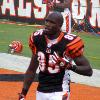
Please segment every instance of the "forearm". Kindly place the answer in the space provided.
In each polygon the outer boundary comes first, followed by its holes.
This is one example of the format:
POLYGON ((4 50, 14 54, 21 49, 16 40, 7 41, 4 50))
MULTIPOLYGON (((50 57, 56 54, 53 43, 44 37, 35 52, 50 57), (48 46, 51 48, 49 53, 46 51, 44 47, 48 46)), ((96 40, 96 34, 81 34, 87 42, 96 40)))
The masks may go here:
POLYGON ((77 66, 76 64, 76 68, 72 69, 72 71, 76 72, 78 74, 86 76, 92 76, 93 71, 92 70, 91 65, 90 67, 86 66, 77 66))
POLYGON ((27 70, 24 77, 23 87, 21 93, 19 93, 19 99, 17 100, 25 100, 27 93, 33 81, 33 79, 35 75, 33 75, 31 71, 27 70))
POLYGON ((25 97, 33 81, 35 75, 34 75, 32 71, 28 71, 25 73, 23 85, 22 93, 23 95, 24 93, 25 97))
POLYGON ((88 60, 85 56, 81 55, 81 56, 75 58, 74 61, 76 65, 76 66, 75 70, 71 70, 79 74, 86 76, 92 76, 93 72, 91 65, 88 60))
POLYGON ((24 81, 23 85, 22 94, 26 95, 32 83, 35 76, 36 70, 38 66, 37 57, 36 56, 32 56, 31 61, 29 67, 26 72, 24 77, 24 81))

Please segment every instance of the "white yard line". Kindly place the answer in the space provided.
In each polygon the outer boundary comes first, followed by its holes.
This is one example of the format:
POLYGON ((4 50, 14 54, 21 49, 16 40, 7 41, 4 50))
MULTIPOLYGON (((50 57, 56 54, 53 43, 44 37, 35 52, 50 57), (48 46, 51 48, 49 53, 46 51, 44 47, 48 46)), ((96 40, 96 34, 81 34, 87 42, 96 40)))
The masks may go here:
MULTIPOLYGON (((2 68, 16 71, 21 72, 25 72, 28 67, 30 60, 30 58, 22 56, 13 55, 4 53, 0 53, 0 68, 2 68)), ((93 69, 93 73, 92 77, 83 76, 75 73, 71 71, 71 80, 72 82, 84 84, 97 87, 100 87, 100 70, 93 69)))

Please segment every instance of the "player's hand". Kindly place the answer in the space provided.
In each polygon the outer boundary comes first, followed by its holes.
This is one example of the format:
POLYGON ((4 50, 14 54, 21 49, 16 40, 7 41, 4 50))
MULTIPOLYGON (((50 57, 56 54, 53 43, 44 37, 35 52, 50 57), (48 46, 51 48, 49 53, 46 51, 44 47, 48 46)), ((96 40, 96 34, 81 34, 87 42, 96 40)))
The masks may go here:
POLYGON ((19 99, 17 100, 25 100, 25 96, 21 93, 18 93, 19 97, 19 99))
POLYGON ((64 62, 66 61, 62 58, 57 58, 54 56, 53 55, 53 60, 55 63, 55 65, 57 65, 63 68, 67 63, 68 62, 64 62))
POLYGON ((68 70, 73 69, 73 67, 77 66, 76 65, 73 60, 66 56, 62 58, 60 57, 59 56, 56 52, 54 52, 53 59, 54 63, 55 61, 57 66, 58 65, 63 68, 70 69, 68 70))

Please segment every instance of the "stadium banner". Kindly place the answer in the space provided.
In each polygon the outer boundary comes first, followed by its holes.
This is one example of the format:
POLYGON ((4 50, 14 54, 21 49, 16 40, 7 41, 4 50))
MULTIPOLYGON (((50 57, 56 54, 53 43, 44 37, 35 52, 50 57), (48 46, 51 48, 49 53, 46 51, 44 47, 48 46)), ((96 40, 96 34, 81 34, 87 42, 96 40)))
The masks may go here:
MULTIPOLYGON (((43 5, 42 0, 0 0, 0 19, 7 19, 13 21, 19 22, 23 22, 33 24, 43 24, 44 22, 45 17, 47 16, 48 12, 46 4, 44 4, 43 5)), ((83 30, 88 31, 94 33, 96 33, 96 35, 100 35, 100 0, 72 0, 71 8, 72 20, 72 26, 77 25, 79 26, 80 30, 83 30)))

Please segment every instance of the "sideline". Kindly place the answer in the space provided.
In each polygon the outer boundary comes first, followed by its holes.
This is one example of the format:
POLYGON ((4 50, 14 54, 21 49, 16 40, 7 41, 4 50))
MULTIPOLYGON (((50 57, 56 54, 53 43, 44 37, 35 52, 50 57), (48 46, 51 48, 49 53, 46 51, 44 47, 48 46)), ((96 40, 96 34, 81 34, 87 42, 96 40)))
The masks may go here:
MULTIPOLYGON (((31 59, 27 57, 14 55, 5 53, 0 53, 0 68, 2 68, 16 71, 21 72, 25 72, 28 67, 30 60, 31 59)), ((70 70, 71 77, 71 81, 77 83, 85 84, 90 86, 99 87, 100 87, 100 70, 94 69, 93 68, 93 73, 92 77, 83 76, 75 73, 71 71, 70 70)), ((38 69, 37 72, 38 74, 38 69)))
POLYGON ((0 24, 14 24, 20 26, 32 26, 33 28, 33 26, 37 28, 43 28, 44 26, 43 25, 33 24, 31 25, 27 23, 19 23, 12 21, 0 21, 0 24))

